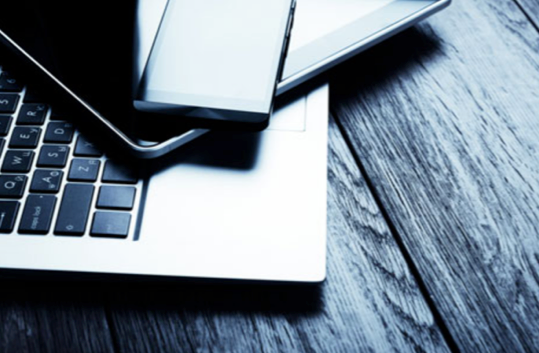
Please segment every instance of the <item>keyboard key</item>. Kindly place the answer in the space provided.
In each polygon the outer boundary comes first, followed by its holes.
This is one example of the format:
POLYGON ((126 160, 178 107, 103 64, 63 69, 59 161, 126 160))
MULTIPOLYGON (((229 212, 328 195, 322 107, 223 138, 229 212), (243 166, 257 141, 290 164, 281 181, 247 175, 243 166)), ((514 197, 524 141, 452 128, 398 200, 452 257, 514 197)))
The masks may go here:
POLYGON ((16 127, 13 131, 11 139, 9 145, 10 148, 33 148, 37 147, 41 133, 41 129, 32 127, 16 127))
POLYGON ((84 234, 86 227, 95 186, 87 184, 67 184, 63 196, 54 232, 58 235, 64 235, 81 236, 84 234))
POLYGON ((11 233, 13 230, 20 205, 20 203, 16 201, 0 201, 0 233, 11 233))
POLYGON ((63 172, 59 170, 48 170, 40 169, 35 171, 33 177, 30 189, 31 192, 48 193, 58 193, 61 185, 63 176, 63 172))
POLYGON ((1 138, 0 139, 0 155, 2 154, 5 144, 5 139, 1 138))
POLYGON ((0 175, 0 198, 11 198, 18 199, 22 198, 28 178, 23 175, 0 175))
POLYGON ((9 150, 11 151, 7 151, 2 166, 2 171, 5 172, 21 173, 25 173, 29 172, 34 158, 35 153, 31 151, 13 151, 9 150))
POLYGON ((36 92, 33 88, 29 87, 31 88, 27 88, 23 100, 24 103, 38 103, 43 102, 43 99, 40 94, 36 92))
POLYGON ((52 122, 48 124, 48 126, 45 135, 44 142, 51 143, 71 143, 74 133, 74 128, 71 123, 63 122, 52 122))
POLYGON ((0 114, 5 113, 6 113, 10 114, 15 112, 17 105, 19 101, 19 95, 15 94, 0 94, 0 114))
POLYGON ((8 73, 5 72, 0 75, 0 91, 7 92, 21 92, 23 88, 23 86, 20 82, 20 81, 10 76, 8 73))
POLYGON ((82 181, 93 182, 97 180, 99 171, 100 164, 100 160, 90 159, 74 159, 71 163, 71 165, 68 176, 68 180, 73 181, 82 181))
POLYGON ((119 183, 136 184, 138 180, 135 170, 123 165, 118 164, 112 161, 107 161, 105 167, 102 180, 104 182, 115 183, 119 183))
POLYGON ((129 232, 129 228, 131 219, 131 215, 129 213, 109 212, 96 212, 93 221, 91 231, 91 235, 97 237, 127 238, 129 232))
POLYGON ((131 210, 134 205, 136 190, 134 187, 112 186, 101 186, 99 194, 97 204, 97 208, 114 209, 120 209, 131 210))
POLYGON ((52 110, 50 117, 50 120, 53 121, 63 121, 67 120, 65 118, 68 114, 60 109, 56 107, 55 106, 52 110))
POLYGON ((19 227, 19 233, 24 234, 47 234, 51 227, 53 214, 57 198, 51 195, 29 195, 26 202, 19 227))
POLYGON ((0 116, 0 136, 5 136, 8 134, 11 123, 13 119, 11 116, 0 116))
POLYGON ((17 119, 17 125, 41 125, 44 123, 48 110, 48 106, 44 104, 34 103, 26 103, 22 105, 22 106, 17 119))
POLYGON ((39 168, 40 167, 45 167, 62 168, 66 165, 69 153, 69 147, 65 146, 58 146, 44 145, 41 149, 37 164, 39 168))
POLYGON ((93 143, 88 141, 84 136, 80 135, 77 140, 77 141, 74 154, 75 156, 88 157, 100 157, 104 154, 98 149, 97 149, 93 143))

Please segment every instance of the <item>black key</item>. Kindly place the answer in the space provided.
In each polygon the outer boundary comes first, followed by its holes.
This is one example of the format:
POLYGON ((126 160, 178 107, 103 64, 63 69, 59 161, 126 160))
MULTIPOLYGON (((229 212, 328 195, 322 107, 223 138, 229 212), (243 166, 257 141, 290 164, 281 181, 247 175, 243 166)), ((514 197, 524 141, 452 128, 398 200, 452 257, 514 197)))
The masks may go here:
POLYGON ((77 140, 77 141, 74 154, 75 156, 92 157, 100 157, 104 154, 98 149, 97 149, 93 143, 88 141, 86 138, 81 135, 80 135, 77 140))
POLYGON ((138 179, 137 175, 135 170, 126 166, 118 164, 112 161, 107 161, 105 167, 102 180, 103 182, 116 183, 122 183, 133 184, 137 183, 138 179))
POLYGON ((20 205, 20 203, 16 201, 0 201, 0 233, 12 233, 15 223, 15 222, 20 205))
POLYGON ((88 218, 95 186, 86 184, 67 184, 63 196, 54 232, 58 235, 65 235, 82 236, 86 228, 88 218))
POLYGON ((50 116, 50 120, 53 121, 63 121, 67 120, 65 118, 66 114, 62 112, 57 110, 58 109, 53 109, 51 114, 50 116))
POLYGON ((123 238, 127 238, 129 232, 129 228, 131 219, 131 215, 129 213, 109 212, 96 212, 93 221, 91 231, 91 236, 102 237, 123 238))
POLYGON ((0 155, 2 154, 5 144, 5 139, 1 138, 0 139, 0 155))
POLYGON ((57 198, 51 195, 29 195, 26 202, 19 227, 19 233, 24 234, 47 234, 51 228, 52 218, 57 198))
POLYGON ((62 168, 66 165, 69 153, 69 147, 65 146, 56 146, 45 145, 41 149, 37 164, 40 167, 47 167, 62 168))
POLYGON ((97 204, 97 208, 114 209, 120 209, 131 210, 134 205, 136 190, 134 187, 112 186, 101 186, 99 194, 97 204))
POLYGON ((68 111, 62 110, 62 107, 54 106, 51 110, 50 120, 57 121, 65 121, 68 116, 70 115, 68 111))
POLYGON ((0 94, 0 114, 2 113, 6 113, 10 114, 15 112, 17 105, 19 101, 19 95, 15 94, 0 94))
POLYGON ((48 126, 45 135, 44 142, 51 143, 71 143, 72 139, 73 139, 74 129, 73 125, 71 123, 63 122, 52 122, 48 124, 48 126))
POLYGON ((0 91, 7 92, 21 92, 23 88, 23 86, 20 82, 20 81, 10 76, 8 73, 5 72, 0 75, 0 91))
POLYGON ((0 175, 0 198, 13 198, 18 199, 22 198, 25 188, 27 181, 27 177, 23 175, 0 175))
POLYGON ((2 166, 2 172, 26 173, 30 170, 34 157, 35 153, 31 151, 12 151, 10 150, 6 152, 2 166))
POLYGON ((34 103, 26 103, 22 105, 22 106, 17 119, 17 125, 41 125, 44 123, 48 109, 48 106, 44 104, 34 103))
POLYGON ((13 131, 11 139, 9 145, 10 148, 33 148, 37 147, 41 133, 41 129, 32 127, 15 127, 13 131))
POLYGON ((25 103, 38 103, 43 102, 43 99, 40 94, 36 92, 33 88, 32 89, 31 87, 26 90, 23 101, 25 103))
POLYGON ((90 159, 74 159, 71 163, 71 165, 68 176, 68 180, 73 181, 86 181, 93 182, 97 180, 100 164, 100 160, 90 159))
POLYGON ((30 189, 31 192, 48 193, 58 193, 62 182, 63 172, 59 170, 46 170, 40 169, 35 171, 33 177, 30 189))
POLYGON ((5 136, 8 134, 11 123, 13 119, 11 116, 0 116, 0 136, 5 136))

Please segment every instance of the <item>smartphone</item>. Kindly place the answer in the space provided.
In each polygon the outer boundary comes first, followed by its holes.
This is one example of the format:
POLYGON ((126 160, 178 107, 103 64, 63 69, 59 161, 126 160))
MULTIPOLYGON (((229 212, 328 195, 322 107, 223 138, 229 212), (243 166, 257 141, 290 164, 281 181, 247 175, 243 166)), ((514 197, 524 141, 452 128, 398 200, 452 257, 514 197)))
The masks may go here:
MULTIPOLYGON (((105 141, 140 158, 151 158, 160 156, 180 146, 205 133, 204 129, 193 129, 189 126, 165 126, 156 114, 141 113, 134 108, 133 101, 145 66, 169 0, 144 0, 122 1, 98 0, 86 1, 38 0, 3 1, 0 13, 0 65, 14 76, 22 79, 32 85, 17 92, 6 93, 15 100, 25 102, 31 90, 41 93, 42 103, 52 106, 51 113, 74 122, 93 139, 98 142, 105 141), (167 131, 167 135, 148 143, 141 132, 156 131, 167 131)), ((19 111, 13 110, 12 114, 17 115, 19 111)))
POLYGON ((134 107, 142 111, 173 115, 177 119, 193 122, 193 118, 205 127, 232 126, 252 130, 260 130, 266 127, 272 111, 276 87, 281 78, 292 26, 296 0, 170 0, 141 82, 134 107))

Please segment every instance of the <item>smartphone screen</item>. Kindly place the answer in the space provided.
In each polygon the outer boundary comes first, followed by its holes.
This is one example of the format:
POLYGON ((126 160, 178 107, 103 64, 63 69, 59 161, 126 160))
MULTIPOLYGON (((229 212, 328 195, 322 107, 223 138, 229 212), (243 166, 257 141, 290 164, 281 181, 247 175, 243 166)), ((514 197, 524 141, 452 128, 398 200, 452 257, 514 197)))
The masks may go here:
POLYGON ((143 110, 157 107, 161 111, 180 112, 188 115, 216 119, 249 122, 267 118, 271 110, 276 84, 280 74, 291 23, 294 0, 170 0, 157 38, 146 69, 138 106, 143 110))

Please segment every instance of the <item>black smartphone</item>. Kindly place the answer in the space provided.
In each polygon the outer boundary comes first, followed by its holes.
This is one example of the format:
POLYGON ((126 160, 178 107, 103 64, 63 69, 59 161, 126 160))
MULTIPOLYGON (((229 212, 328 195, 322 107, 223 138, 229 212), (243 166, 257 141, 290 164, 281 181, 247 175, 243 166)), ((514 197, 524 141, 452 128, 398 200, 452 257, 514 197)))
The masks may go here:
POLYGON ((250 129, 259 130, 266 127, 272 110, 276 87, 281 78, 292 26, 296 0, 170 0, 142 80, 136 102, 137 110, 170 114, 182 120, 207 119, 205 126, 214 127, 218 125, 225 126, 230 123, 250 129))

